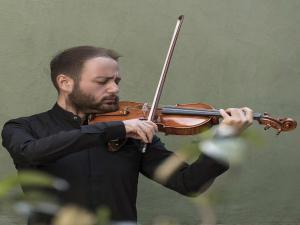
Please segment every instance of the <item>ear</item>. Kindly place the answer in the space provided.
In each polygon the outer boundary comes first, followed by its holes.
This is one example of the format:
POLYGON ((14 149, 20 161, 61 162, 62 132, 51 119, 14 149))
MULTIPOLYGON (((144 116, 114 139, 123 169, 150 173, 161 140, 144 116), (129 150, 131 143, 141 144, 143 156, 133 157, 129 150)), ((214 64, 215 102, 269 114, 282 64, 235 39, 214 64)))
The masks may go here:
POLYGON ((73 89, 74 85, 74 80, 70 77, 64 74, 59 74, 56 79, 56 81, 60 91, 68 93, 71 93, 73 89))

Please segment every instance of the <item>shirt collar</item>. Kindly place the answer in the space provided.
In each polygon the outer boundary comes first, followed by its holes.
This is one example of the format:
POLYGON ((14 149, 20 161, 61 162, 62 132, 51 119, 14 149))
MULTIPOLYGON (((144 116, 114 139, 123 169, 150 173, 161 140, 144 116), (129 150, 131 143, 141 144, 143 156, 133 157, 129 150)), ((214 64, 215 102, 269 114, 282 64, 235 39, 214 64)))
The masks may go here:
POLYGON ((65 120, 77 125, 79 124, 80 126, 81 122, 81 118, 77 115, 73 114, 73 113, 68 111, 64 109, 56 103, 55 104, 51 110, 52 113, 57 117, 63 120, 65 120))

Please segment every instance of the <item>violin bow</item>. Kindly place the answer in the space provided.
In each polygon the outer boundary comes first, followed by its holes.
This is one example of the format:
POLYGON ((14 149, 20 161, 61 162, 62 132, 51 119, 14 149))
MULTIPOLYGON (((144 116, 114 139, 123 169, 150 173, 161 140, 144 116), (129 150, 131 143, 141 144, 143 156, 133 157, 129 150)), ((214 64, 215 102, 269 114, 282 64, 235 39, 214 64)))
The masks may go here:
MULTIPOLYGON (((149 114, 147 120, 149 121, 153 121, 154 117, 162 92, 166 77, 169 67, 173 54, 175 47, 184 18, 184 15, 180 15, 178 18, 174 31, 170 44, 168 51, 162 70, 160 78, 154 97, 149 114)), ((145 142, 142 147, 142 153, 145 153, 147 146, 145 142)))

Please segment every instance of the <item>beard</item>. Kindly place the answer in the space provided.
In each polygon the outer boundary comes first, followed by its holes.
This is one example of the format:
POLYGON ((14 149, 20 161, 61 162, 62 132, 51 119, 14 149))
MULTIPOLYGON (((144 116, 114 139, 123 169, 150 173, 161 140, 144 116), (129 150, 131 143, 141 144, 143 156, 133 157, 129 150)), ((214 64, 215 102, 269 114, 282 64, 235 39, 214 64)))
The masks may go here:
POLYGON ((117 111, 119 108, 119 97, 114 95, 112 96, 108 96, 104 97, 100 100, 98 100, 92 95, 84 93, 80 88, 78 84, 75 84, 75 86, 73 90, 69 95, 69 100, 70 102, 76 110, 86 113, 104 113, 117 111))

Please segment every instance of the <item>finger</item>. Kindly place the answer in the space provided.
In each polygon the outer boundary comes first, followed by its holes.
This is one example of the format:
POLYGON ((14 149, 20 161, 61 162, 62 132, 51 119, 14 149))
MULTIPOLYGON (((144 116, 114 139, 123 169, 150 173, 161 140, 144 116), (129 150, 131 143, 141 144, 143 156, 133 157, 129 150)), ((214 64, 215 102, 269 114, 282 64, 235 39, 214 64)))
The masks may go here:
POLYGON ((231 114, 232 118, 233 118, 236 120, 242 121, 241 122, 246 120, 245 114, 244 113, 241 109, 237 108, 232 108, 231 110, 231 114))
POLYGON ((158 128, 156 124, 151 121, 146 121, 148 122, 144 124, 147 125, 151 130, 153 134, 154 136, 157 131, 158 133, 158 128))
POLYGON ((219 111, 221 115, 224 119, 230 118, 230 115, 228 114, 227 113, 224 109, 220 109, 219 111))
POLYGON ((147 131, 146 132, 147 127, 144 125, 145 121, 138 120, 136 124, 136 129, 138 130, 136 130, 140 136, 144 143, 148 143, 147 131))
POLYGON ((145 123, 146 126, 148 126, 149 132, 147 132, 147 136, 150 143, 152 143, 153 138, 156 132, 156 124, 152 123, 154 122, 148 121, 149 122, 151 123, 145 123))
POLYGON ((245 113, 246 114, 246 118, 249 124, 252 124, 253 122, 253 110, 247 107, 243 107, 242 109, 245 113))
POLYGON ((147 121, 147 124, 149 124, 153 127, 154 127, 155 132, 158 132, 158 128, 157 124, 156 124, 152 121, 147 121))
POLYGON ((148 139, 145 133, 145 131, 138 126, 136 129, 136 132, 141 139, 144 143, 148 143, 148 139))
POLYGON ((153 134, 154 136, 152 129, 152 127, 148 125, 147 124, 146 122, 148 121, 144 121, 141 123, 139 123, 139 126, 142 131, 142 133, 143 131, 147 139, 147 142, 145 143, 149 143, 152 142, 153 134))

